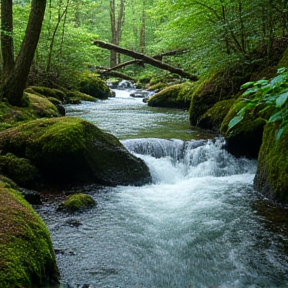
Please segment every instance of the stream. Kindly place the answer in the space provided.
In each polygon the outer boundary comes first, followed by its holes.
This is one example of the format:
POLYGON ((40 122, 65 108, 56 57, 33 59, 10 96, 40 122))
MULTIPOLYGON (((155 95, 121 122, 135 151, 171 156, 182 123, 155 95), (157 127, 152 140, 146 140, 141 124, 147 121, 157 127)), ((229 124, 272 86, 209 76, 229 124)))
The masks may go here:
POLYGON ((100 128, 117 136, 128 149, 146 162, 152 174, 153 183, 139 187, 127 186, 109 187, 87 186, 78 191, 91 195, 98 204, 95 208, 80 214, 70 215, 55 211, 57 204, 48 202, 37 209, 49 229, 57 257, 57 262, 61 272, 61 288, 109 288, 165 288, 205 288, 288 287, 288 237, 287 218, 281 219, 287 211, 262 198, 253 188, 253 180, 257 167, 256 161, 243 158, 237 160, 223 149, 224 140, 219 138, 198 140, 201 135, 190 127, 187 112, 149 107, 139 99, 130 97, 127 91, 116 91, 116 97, 94 103, 88 102, 78 105, 66 105, 67 115, 82 117, 94 123, 100 128))

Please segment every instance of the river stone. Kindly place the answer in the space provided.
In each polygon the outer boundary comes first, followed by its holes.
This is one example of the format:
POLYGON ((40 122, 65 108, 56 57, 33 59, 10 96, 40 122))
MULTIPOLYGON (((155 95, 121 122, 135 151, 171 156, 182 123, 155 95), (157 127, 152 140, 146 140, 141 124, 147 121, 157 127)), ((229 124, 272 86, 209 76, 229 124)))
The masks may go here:
MULTIPOLYGON (((70 213, 77 212, 81 212, 89 208, 93 208, 96 204, 95 200, 90 196, 82 193, 78 193, 76 194, 70 195, 59 205, 58 210, 70 213)), ((69 223, 73 226, 80 226, 74 222, 70 219, 69 223)))
MULTIPOLYGON (((141 185, 151 182, 151 176, 149 170, 144 161, 131 154, 120 142, 117 138, 110 134, 103 132, 94 125, 82 119, 74 117, 61 117, 49 119, 40 119, 28 122, 13 128, 0 132, 0 153, 3 155, 10 153, 20 158, 28 159, 30 164, 36 168, 40 175, 35 182, 36 187, 28 187, 36 189, 39 188, 39 178, 42 186, 58 186, 93 183, 110 186, 123 185, 141 185)), ((17 179, 10 178, 17 183, 17 179)))
POLYGON ((258 167, 256 175, 254 181, 254 188, 268 198, 286 204, 288 203, 288 148, 288 130, 286 129, 278 140, 275 139, 277 133, 279 128, 279 123, 268 123, 265 127, 263 137, 263 141, 260 150, 258 160, 258 167))
POLYGON ((24 199, 22 195, 8 185, 0 181, 0 271, 0 288, 19 287, 42 287, 56 284, 59 278, 59 274, 49 233, 44 223, 31 207, 24 199))

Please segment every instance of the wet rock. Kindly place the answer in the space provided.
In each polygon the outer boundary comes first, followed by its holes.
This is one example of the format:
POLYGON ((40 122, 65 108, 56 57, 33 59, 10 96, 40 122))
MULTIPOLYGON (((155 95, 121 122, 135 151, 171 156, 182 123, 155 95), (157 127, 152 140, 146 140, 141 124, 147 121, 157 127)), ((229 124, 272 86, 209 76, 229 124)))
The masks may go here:
POLYGON ((43 222, 27 202, 23 198, 19 192, 11 188, 7 189, 4 183, 0 181, 0 272, 0 287, 43 287, 47 285, 54 285, 58 282, 59 274, 49 233, 43 222))
MULTIPOLYGON (((28 122, 13 128, 0 132, 0 156, 6 156, 9 152, 16 159, 20 158, 27 168, 31 171, 28 183, 30 187, 27 187, 24 181, 22 187, 36 190, 43 186, 64 187, 65 185, 84 184, 95 184, 111 186, 122 185, 141 185, 151 182, 151 176, 149 170, 144 161, 131 154, 120 142, 117 138, 110 134, 103 132, 94 125, 82 119, 73 117, 61 117, 49 119, 40 119, 28 122)), ((14 168, 11 173, 7 172, 7 176, 19 184, 13 172, 14 168)))
POLYGON ((19 189, 21 193, 24 197, 25 200, 29 203, 33 205, 41 205, 42 203, 40 195, 38 192, 22 188, 20 189, 19 189))
MULTIPOLYGON (((80 194, 69 195, 59 206, 57 210, 71 213, 76 212, 80 212, 93 207, 97 204, 96 203, 92 197, 88 195, 82 193, 78 193, 80 194)), ((81 225, 82 224, 78 221, 74 219, 70 219, 65 222, 68 223, 73 226, 81 225)))

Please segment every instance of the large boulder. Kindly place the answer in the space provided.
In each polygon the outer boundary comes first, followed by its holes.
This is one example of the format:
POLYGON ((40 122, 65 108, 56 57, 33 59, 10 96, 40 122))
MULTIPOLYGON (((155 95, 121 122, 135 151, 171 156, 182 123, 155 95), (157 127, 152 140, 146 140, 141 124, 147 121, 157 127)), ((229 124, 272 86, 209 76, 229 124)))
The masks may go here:
POLYGON ((95 74, 86 72, 82 72, 84 73, 79 73, 79 82, 77 85, 76 90, 78 90, 83 93, 87 94, 91 96, 102 100, 112 96, 111 90, 110 89, 106 83, 95 74))
POLYGON ((139 185, 147 183, 151 181, 151 176, 148 168, 144 162, 130 153, 114 136, 103 132, 94 125, 80 118, 68 117, 60 117, 49 119, 40 119, 32 121, 4 131, 0 133, 0 156, 12 159, 14 163, 17 163, 15 156, 21 160, 17 161, 24 166, 22 173, 31 175, 31 180, 21 176, 21 169, 14 173, 9 173, 9 167, 2 167, 2 172, 5 171, 6 175, 17 183, 21 180, 22 184, 29 183, 28 188, 36 189, 43 185, 61 185, 87 183, 95 183, 114 186, 117 185, 139 185))
POLYGON ((262 110, 255 107, 249 108, 243 117, 244 118, 232 127, 230 125, 231 121, 236 118, 239 112, 244 108, 247 103, 243 99, 243 97, 239 97, 235 102, 225 117, 221 125, 220 132, 225 137, 226 141, 226 147, 228 151, 232 154, 237 157, 241 157, 243 156, 256 159, 258 156, 259 151, 262 141, 262 136, 264 127, 266 123, 266 119, 269 118, 270 113, 261 113, 262 110))
POLYGON ((284 204, 288 204, 288 148, 288 129, 285 129, 280 138, 276 140, 276 136, 279 129, 279 123, 268 123, 265 127, 263 137, 263 141, 260 150, 258 160, 258 167, 256 175, 254 181, 254 186, 256 190, 257 190, 270 199, 278 201, 284 204))
POLYGON ((230 109, 236 100, 232 98, 233 99, 224 100, 220 101, 215 104, 203 114, 200 118, 197 126, 201 128, 211 130, 217 132, 219 132, 221 124, 230 109))
POLYGON ((42 287, 58 283, 59 274, 49 233, 43 222, 40 218, 18 192, 0 181, 0 272, 0 288, 21 287, 27 287, 31 288, 42 287))
POLYGON ((184 109, 188 109, 190 104, 190 96, 192 88, 192 83, 186 82, 188 83, 176 84, 172 85, 165 88, 148 99, 148 106, 157 107, 175 108, 184 109))

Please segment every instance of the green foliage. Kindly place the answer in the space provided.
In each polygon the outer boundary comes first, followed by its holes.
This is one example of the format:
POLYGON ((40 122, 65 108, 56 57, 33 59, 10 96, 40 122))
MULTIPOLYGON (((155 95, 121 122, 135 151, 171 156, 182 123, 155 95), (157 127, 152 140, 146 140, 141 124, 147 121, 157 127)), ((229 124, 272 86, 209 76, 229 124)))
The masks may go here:
POLYGON ((255 108, 259 107, 263 110, 271 106, 275 107, 275 112, 271 116, 267 122, 271 123, 279 121, 281 123, 279 127, 278 131, 276 135, 276 142, 280 138, 284 131, 288 129, 288 72, 286 68, 279 68, 277 74, 275 77, 269 81, 265 80, 261 80, 254 82, 249 82, 241 86, 244 89, 249 88, 241 95, 245 97, 241 100, 245 103, 243 107, 237 114, 228 124, 228 128, 231 129, 240 122, 241 122, 245 115, 251 108, 255 108))

